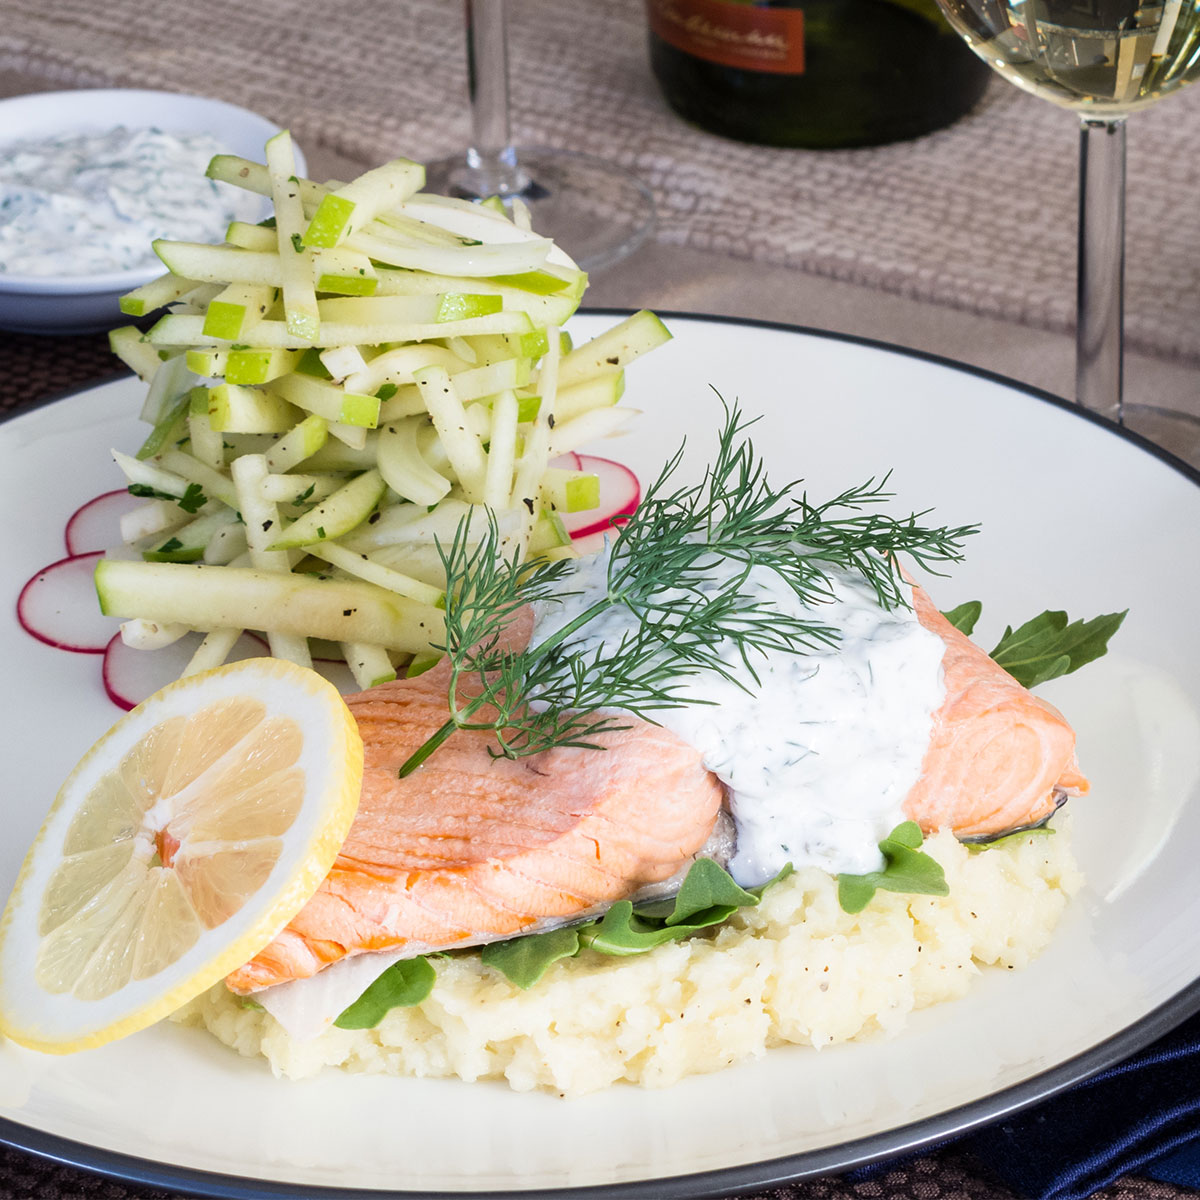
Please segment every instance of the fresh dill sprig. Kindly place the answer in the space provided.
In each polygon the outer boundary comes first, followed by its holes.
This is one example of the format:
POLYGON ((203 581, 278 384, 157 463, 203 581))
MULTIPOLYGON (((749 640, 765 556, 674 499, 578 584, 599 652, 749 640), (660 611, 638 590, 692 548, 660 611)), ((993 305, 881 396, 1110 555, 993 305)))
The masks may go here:
POLYGON ((516 650, 504 641, 503 631, 523 607, 576 594, 562 590, 574 567, 569 560, 527 565, 504 551, 494 516, 481 539, 463 522, 449 548, 438 547, 447 575, 445 647, 450 666, 448 721, 402 765, 400 775, 408 775, 457 729, 489 730, 496 736, 495 754, 515 758, 558 746, 595 747, 598 734, 626 727, 612 709, 653 720, 654 711, 681 704, 688 679, 704 671, 735 679, 729 658, 739 659, 756 681, 755 661, 765 651, 791 652, 837 642, 837 632, 817 619, 820 604, 833 598, 829 572, 854 572, 866 582, 886 609, 906 604, 895 554, 905 552, 923 566, 960 559, 960 543, 975 527, 933 528, 919 524, 924 512, 899 520, 872 509, 891 495, 871 480, 821 505, 812 505, 794 483, 774 489, 746 431, 749 425, 736 406, 727 410, 714 459, 697 485, 675 485, 684 447, 672 456, 609 550, 606 594, 535 645, 516 650), (749 585, 751 568, 772 570, 814 615, 796 616, 782 612, 749 585), (589 648, 576 635, 614 605, 629 609, 637 623, 616 641, 589 648), (714 572, 722 563, 741 564, 735 572, 714 572))

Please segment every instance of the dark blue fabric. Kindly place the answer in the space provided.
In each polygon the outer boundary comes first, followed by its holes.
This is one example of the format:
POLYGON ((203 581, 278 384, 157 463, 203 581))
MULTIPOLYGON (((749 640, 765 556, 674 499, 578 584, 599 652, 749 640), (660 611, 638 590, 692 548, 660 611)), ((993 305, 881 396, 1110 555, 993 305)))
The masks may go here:
MULTIPOLYGON (((942 1146, 966 1153, 1019 1196, 1032 1200, 1081 1200, 1122 1175, 1135 1175, 1200 1189, 1200 1018, 1198 1014, 1158 1041, 1126 1061, 1014 1117, 942 1146)), ((894 1164, 882 1163, 853 1174, 859 1179, 884 1170, 894 1164)))
POLYGON ((1159 1181, 1200 1190, 1200 1134, 1197 1134, 1184 1143, 1180 1149, 1154 1160, 1141 1173, 1147 1177, 1159 1181))

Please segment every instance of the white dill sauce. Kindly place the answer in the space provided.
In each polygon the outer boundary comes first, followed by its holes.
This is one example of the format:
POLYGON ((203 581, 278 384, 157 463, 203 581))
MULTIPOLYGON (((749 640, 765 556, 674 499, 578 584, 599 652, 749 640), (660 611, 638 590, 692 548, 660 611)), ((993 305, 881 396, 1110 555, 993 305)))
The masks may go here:
POLYGON ((175 135, 157 129, 117 127, 105 132, 41 138, 0 145, 0 273, 45 276, 87 276, 155 265, 151 242, 155 238, 210 242, 221 239, 230 220, 259 218, 261 205, 257 198, 204 177, 209 159, 225 149, 208 134, 175 135))
MULTIPOLYGON (((904 819, 902 803, 918 776, 931 733, 932 717, 944 701, 943 640, 923 627, 910 608, 882 609, 868 585, 850 574, 831 574, 829 601, 809 608, 769 568, 753 568, 746 586, 757 597, 785 613, 829 626, 840 634, 835 644, 794 654, 774 652, 753 657, 757 685, 732 643, 722 647, 722 657, 744 688, 709 671, 698 674, 687 684, 686 695, 708 702, 661 710, 651 715, 702 753, 704 764, 726 784, 737 829, 737 851, 728 869, 741 886, 756 886, 785 866, 815 866, 832 873, 864 873, 882 867, 877 843, 904 819)), ((579 560, 561 586, 578 594, 537 606, 534 645, 606 595, 607 554, 579 560)), ((614 649, 623 634, 636 628, 636 618, 622 606, 613 606, 588 623, 569 643, 588 652, 603 643, 614 649)), ((710 584, 714 590, 742 565, 716 559, 710 584)))

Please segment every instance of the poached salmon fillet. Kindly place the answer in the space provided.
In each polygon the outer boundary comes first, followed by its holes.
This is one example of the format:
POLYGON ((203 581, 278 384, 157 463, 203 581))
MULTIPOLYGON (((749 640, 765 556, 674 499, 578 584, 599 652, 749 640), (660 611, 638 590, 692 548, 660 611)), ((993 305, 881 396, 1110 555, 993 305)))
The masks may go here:
POLYGON ((668 731, 631 716, 629 729, 598 736, 603 751, 561 747, 514 761, 489 755, 494 740, 489 733, 460 729, 412 775, 400 780, 397 770, 447 719, 446 674, 437 670, 415 679, 395 681, 346 698, 363 736, 365 762, 361 801, 352 828, 327 879, 285 930, 253 960, 226 979, 231 989, 242 993, 313 974, 347 955, 410 946, 413 953, 512 937, 548 918, 569 918, 669 878, 707 842, 722 807, 723 789, 690 746, 668 731))
POLYGON ((943 616, 921 586, 913 585, 913 601, 918 620, 945 643, 942 666, 946 692, 945 701, 935 715, 930 743, 923 760, 921 774, 905 800, 903 811, 927 833, 948 827, 960 838, 985 837, 1040 823, 1068 796, 1085 794, 1089 785, 1077 767, 1074 731, 1058 710, 1026 689, 943 616))
MULTIPOLYGON (((514 761, 489 755, 490 733, 459 730, 410 777, 398 779, 399 766, 446 721, 447 670, 439 668, 415 679, 395 681, 346 698, 364 739, 365 767, 360 807, 334 867, 314 897, 268 947, 226 981, 239 994, 311 976, 344 957, 377 950, 427 951, 499 940, 538 928, 543 921, 568 921, 672 876, 705 845, 723 805, 723 785, 703 767, 700 753, 671 732, 630 716, 628 729, 599 736, 603 751, 560 748, 514 761)), ((913 601, 918 621, 942 640, 945 698, 934 719, 919 778, 904 801, 904 814, 928 833, 947 827, 963 838, 994 835, 1042 821, 1069 795, 1084 793, 1088 785, 1076 766, 1073 731, 1056 709, 1033 695, 948 622, 921 588, 913 585, 913 601)))

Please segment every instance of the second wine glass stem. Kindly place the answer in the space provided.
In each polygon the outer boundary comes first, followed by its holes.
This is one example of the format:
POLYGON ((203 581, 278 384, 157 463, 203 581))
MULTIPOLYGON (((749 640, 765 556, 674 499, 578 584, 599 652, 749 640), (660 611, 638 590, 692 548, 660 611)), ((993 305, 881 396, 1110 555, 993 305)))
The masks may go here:
POLYGON ((1084 119, 1081 124, 1076 359, 1076 401, 1082 406, 1120 424, 1123 417, 1123 302, 1125 246, 1125 121, 1084 119))
POLYGON ((467 163, 473 176, 472 189, 479 197, 516 195, 527 187, 528 181, 518 164, 511 141, 505 0, 465 0, 469 79, 468 84, 472 118, 472 142, 467 154, 467 163))

